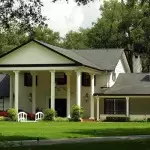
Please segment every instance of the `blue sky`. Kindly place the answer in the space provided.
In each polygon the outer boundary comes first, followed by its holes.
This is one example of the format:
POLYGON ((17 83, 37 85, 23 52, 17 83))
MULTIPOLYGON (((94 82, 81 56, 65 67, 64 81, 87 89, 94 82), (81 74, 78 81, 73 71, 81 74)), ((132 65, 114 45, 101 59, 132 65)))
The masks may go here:
POLYGON ((96 1, 92 2, 85 6, 77 6, 74 2, 73 0, 69 0, 69 4, 67 4, 65 0, 61 0, 55 3, 52 3, 51 0, 42 0, 44 5, 43 9, 42 10, 43 15, 48 16, 46 17, 50 19, 47 22, 50 28, 54 30, 54 31, 58 31, 62 37, 70 30, 76 31, 80 28, 78 27, 85 27, 83 28, 91 27, 92 23, 96 21, 99 16, 100 18, 100 13, 99 9, 100 5, 100 1, 98 0, 94 0, 96 1))

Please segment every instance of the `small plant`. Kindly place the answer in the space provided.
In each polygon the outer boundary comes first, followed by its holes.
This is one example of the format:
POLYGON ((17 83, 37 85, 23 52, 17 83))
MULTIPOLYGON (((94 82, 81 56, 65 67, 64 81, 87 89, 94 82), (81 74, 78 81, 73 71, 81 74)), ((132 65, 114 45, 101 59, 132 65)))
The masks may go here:
POLYGON ((108 122, 129 122, 130 120, 130 118, 125 116, 107 116, 105 121, 108 122))
POLYGON ((56 115, 56 111, 52 109, 46 109, 44 112, 44 120, 49 121, 54 121, 56 115))
POLYGON ((60 117, 56 117, 54 121, 57 122, 69 122, 69 119, 65 117, 66 118, 60 117))
POLYGON ((16 109, 10 109, 6 112, 8 112, 8 117, 13 121, 17 121, 17 113, 16 109))
POLYGON ((71 119, 73 121, 81 121, 81 119, 83 116, 83 108, 79 107, 78 105, 74 105, 72 108, 71 119))

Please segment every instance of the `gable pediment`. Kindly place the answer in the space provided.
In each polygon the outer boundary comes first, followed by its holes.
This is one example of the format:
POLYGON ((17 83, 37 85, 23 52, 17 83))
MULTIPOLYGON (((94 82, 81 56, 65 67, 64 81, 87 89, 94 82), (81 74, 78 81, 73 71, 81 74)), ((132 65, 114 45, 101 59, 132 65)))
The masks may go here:
POLYGON ((12 52, 6 55, 1 58, 0 59, 0 64, 4 65, 11 64, 44 64, 74 64, 75 62, 64 56, 55 52, 54 51, 47 48, 39 44, 34 42, 35 41, 32 41, 28 43, 12 52))

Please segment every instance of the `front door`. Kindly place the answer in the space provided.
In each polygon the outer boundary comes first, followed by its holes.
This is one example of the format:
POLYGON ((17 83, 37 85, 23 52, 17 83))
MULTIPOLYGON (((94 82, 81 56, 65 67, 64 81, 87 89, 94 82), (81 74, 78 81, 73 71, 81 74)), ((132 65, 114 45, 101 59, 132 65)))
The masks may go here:
MULTIPOLYGON (((66 107, 67 103, 66 105, 66 99, 55 99, 55 109, 57 113, 57 116, 60 117, 66 117, 66 109, 67 105, 66 107)), ((50 107, 51 102, 49 98, 49 100, 49 109, 51 106, 50 107)))

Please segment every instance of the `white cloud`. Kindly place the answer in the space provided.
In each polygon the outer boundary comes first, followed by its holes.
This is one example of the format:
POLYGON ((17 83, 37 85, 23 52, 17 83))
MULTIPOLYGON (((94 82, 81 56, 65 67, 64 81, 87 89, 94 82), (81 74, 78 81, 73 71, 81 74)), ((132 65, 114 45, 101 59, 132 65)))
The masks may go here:
POLYGON ((90 27, 92 22, 96 21, 96 20, 99 16, 99 8, 100 4, 99 0, 96 0, 96 1, 85 6, 77 6, 77 5, 73 0, 68 2, 70 3, 68 5, 65 0, 61 0, 54 3, 53 3, 49 0, 43 0, 44 6, 42 10, 43 15, 47 16, 49 19, 47 22, 50 28, 54 30, 60 32, 60 35, 63 36, 70 30, 72 30, 77 31, 79 27, 85 27, 83 28, 90 27))

